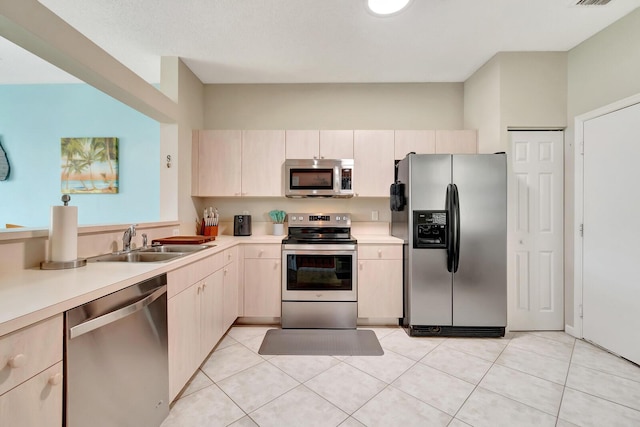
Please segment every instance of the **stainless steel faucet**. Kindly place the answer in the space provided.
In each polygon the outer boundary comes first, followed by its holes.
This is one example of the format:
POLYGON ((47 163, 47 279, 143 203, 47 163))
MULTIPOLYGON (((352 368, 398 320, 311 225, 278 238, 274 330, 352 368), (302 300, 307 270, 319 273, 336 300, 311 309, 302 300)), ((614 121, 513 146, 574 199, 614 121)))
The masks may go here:
POLYGON ((132 237, 136 235, 136 228, 137 224, 132 224, 124 231, 123 238, 123 251, 128 253, 131 249, 131 241, 132 237))
POLYGON ((143 248, 147 248, 148 244, 148 238, 146 233, 143 233, 142 236, 142 244, 143 248))

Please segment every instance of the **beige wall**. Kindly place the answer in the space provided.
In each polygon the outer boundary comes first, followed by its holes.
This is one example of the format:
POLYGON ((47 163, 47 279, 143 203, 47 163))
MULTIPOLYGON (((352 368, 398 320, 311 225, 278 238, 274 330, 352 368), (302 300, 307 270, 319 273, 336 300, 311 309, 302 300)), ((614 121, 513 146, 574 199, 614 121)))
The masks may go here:
MULTIPOLYGON (((283 84, 205 85, 204 109, 204 128, 209 129, 463 129, 463 83, 408 83, 404 84, 283 84)), ((218 206, 223 221, 231 221, 234 215, 247 211, 253 215, 253 221, 269 221, 268 212, 274 208, 290 212, 350 212, 354 221, 371 221, 372 212, 378 212, 378 222, 386 232, 384 224, 391 220, 387 198, 356 198, 345 200, 294 200, 283 198, 248 199, 223 198, 195 200, 199 206, 218 206)))
POLYGON ((574 219, 574 175, 575 171, 574 160, 574 120, 576 116, 591 111, 636 94, 640 93, 640 7, 631 13, 574 48, 568 52, 568 93, 567 106, 568 126, 565 138, 565 208, 566 215, 565 230, 565 311, 566 324, 574 327, 574 230, 576 226, 574 219))
POLYGON ((205 106, 204 127, 208 129, 463 129, 463 83, 395 83, 391 84, 285 84, 205 85, 205 106))
POLYGON ((468 79, 464 85, 464 128, 477 128, 479 132, 479 151, 485 153, 500 151, 508 151, 508 128, 562 128, 566 127, 567 83, 567 52, 502 52, 497 54, 468 79))
POLYGON ((501 82, 500 73, 501 68, 497 55, 486 63, 469 78, 464 84, 464 128, 469 129, 478 129, 478 152, 483 153, 489 153, 501 151, 500 134, 501 104, 500 95, 501 82))
POLYGON ((180 228, 180 234, 193 234, 193 224, 197 214, 191 195, 191 171, 192 129, 200 129, 203 125, 203 108, 204 86, 191 70, 177 57, 163 57, 161 63, 161 90, 178 103, 179 113, 177 124, 164 124, 160 127, 162 131, 161 140, 161 219, 168 220, 179 218, 181 223, 180 228), (168 165, 167 156, 171 156, 170 167, 168 165))

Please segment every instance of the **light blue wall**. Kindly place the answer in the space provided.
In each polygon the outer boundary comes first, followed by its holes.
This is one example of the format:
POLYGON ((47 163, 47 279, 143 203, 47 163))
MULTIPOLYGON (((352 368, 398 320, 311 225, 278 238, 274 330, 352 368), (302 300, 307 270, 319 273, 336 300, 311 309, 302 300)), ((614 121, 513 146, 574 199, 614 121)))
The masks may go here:
POLYGON ((88 85, 82 84, 54 84, 49 85, 0 85, 0 141, 9 158, 11 172, 8 180, 0 182, 0 229, 7 223, 14 223, 30 227, 49 227, 49 206, 61 204, 61 181, 60 139, 64 137, 117 137, 119 141, 119 194, 71 194, 71 205, 78 206, 78 221, 81 225, 159 221, 160 126, 157 122, 88 85))

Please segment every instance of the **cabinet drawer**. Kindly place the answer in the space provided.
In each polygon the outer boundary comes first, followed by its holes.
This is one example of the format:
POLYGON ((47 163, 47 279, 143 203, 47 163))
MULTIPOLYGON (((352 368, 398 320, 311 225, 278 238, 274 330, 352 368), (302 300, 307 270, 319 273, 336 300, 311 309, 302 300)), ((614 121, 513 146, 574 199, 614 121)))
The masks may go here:
POLYGON ((254 258, 272 258, 281 259, 281 245, 263 244, 258 244, 256 245, 249 245, 244 248, 245 255, 245 259, 254 258))
POLYGON ((4 393, 49 367, 62 360, 63 338, 63 315, 58 315, 42 322, 7 335, 0 338, 0 396, 4 393))
POLYGON ((60 362, 8 392, 0 397, 0 426, 23 426, 58 427, 62 426, 63 398, 63 383, 62 379, 63 364, 60 362))
POLYGON ((223 255, 223 262, 225 266, 231 263, 236 261, 238 256, 238 247, 236 246, 231 248, 224 250, 223 255))
POLYGON ((167 273, 167 297, 170 298, 181 292, 190 286, 223 267, 223 253, 219 253, 206 258, 187 265, 167 273))
POLYGON ((402 245, 364 245, 360 244, 362 245, 358 245, 358 259, 402 259, 402 245))

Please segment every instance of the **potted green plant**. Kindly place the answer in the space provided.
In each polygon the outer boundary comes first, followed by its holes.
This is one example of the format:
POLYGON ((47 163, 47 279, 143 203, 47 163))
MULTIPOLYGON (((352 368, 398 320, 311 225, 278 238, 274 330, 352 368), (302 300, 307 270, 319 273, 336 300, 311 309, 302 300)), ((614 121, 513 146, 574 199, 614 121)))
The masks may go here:
POLYGON ((273 235, 279 236, 284 234, 284 221, 286 216, 286 212, 279 210, 273 210, 268 213, 270 217, 273 222, 273 235))

